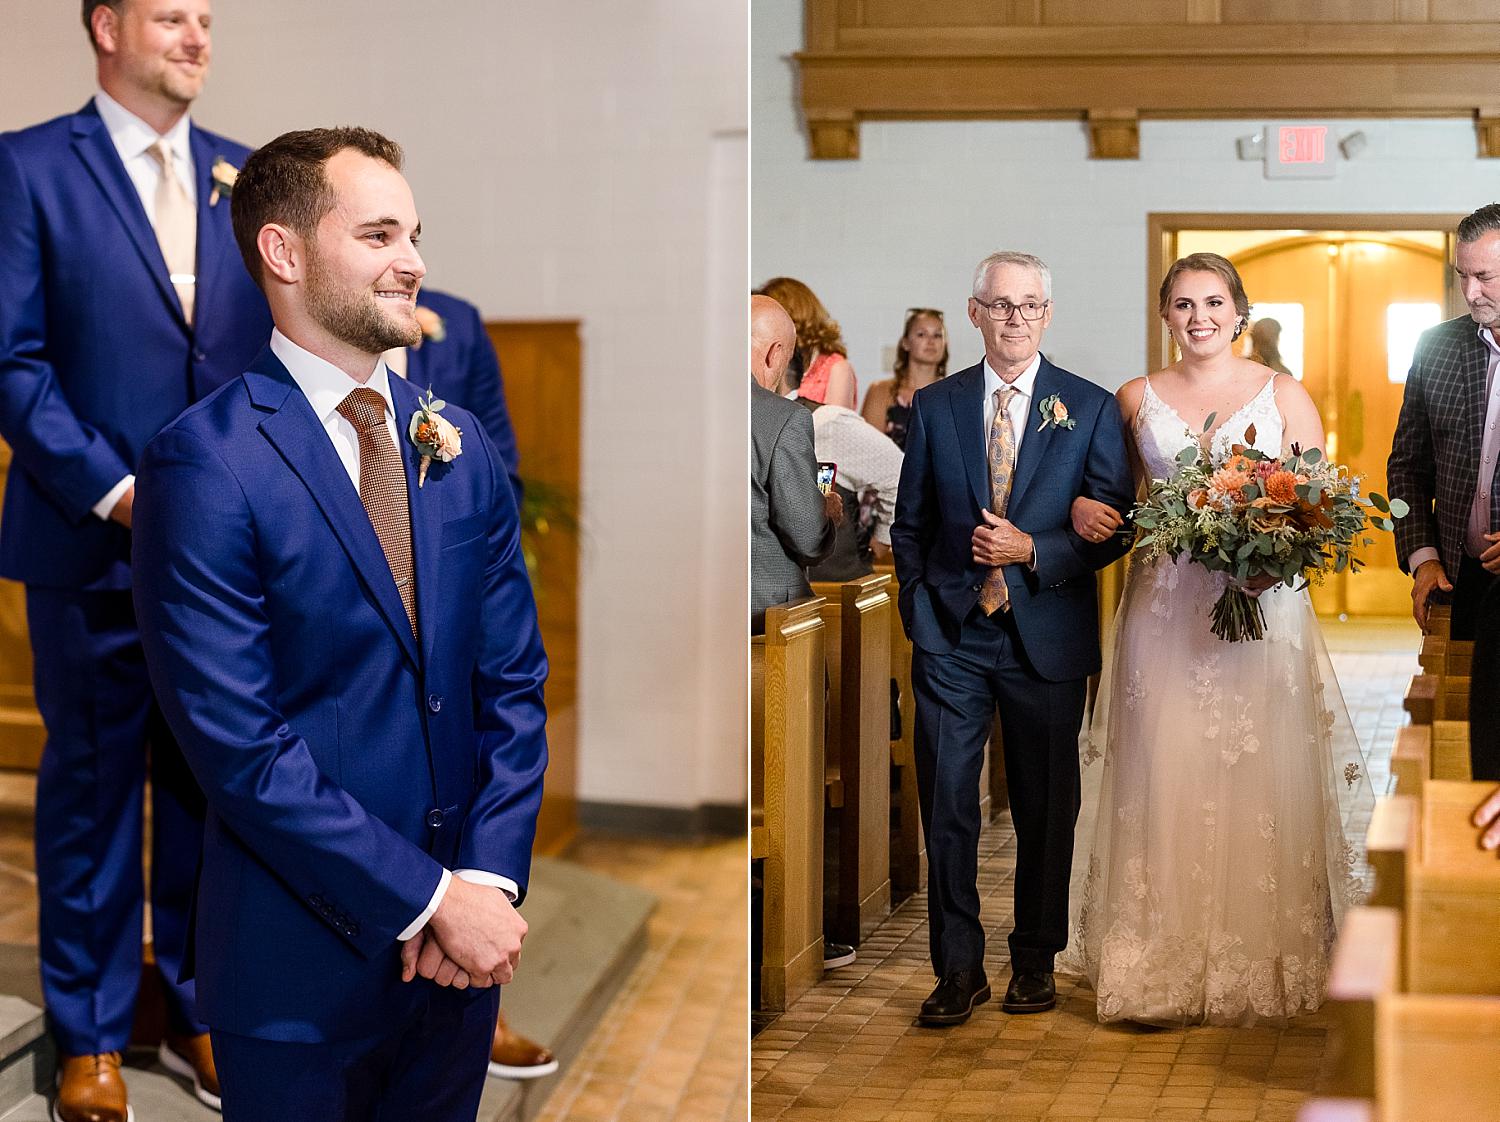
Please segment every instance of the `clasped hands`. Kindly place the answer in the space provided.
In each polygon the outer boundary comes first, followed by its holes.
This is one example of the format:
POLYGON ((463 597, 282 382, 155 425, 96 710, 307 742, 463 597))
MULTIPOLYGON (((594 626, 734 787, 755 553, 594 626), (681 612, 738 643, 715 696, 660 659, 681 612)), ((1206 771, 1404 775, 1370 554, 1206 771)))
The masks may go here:
POLYGON ((495 887, 471 883, 455 876, 426 927, 401 946, 402 981, 407 982, 418 976, 458 989, 483 988, 512 981, 528 926, 503 892, 495 887))
POLYGON ((972 558, 978 564, 990 568, 1013 563, 1030 563, 1034 554, 1034 544, 1030 535, 1020 530, 1007 520, 996 515, 990 509, 981 509, 983 522, 974 529, 971 540, 972 558))

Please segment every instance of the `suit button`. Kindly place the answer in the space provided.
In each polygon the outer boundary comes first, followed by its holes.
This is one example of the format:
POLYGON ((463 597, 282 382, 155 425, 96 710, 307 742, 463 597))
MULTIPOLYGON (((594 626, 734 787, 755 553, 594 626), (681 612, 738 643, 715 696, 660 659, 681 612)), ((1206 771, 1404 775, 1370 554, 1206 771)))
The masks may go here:
POLYGON ((982 586, 980 584, 976 584, 971 586, 972 590, 977 592, 982 590, 982 586))
POLYGON ((432 809, 427 813, 426 821, 429 827, 433 829, 438 829, 443 826, 445 819, 444 813, 440 810, 436 809, 432 809))
POLYGON ((201 350, 195 350, 193 357, 196 361, 201 363, 207 361, 207 356, 205 352, 201 350))
POLYGON ((436 694, 431 694, 427 699, 427 705, 431 713, 436 714, 440 712, 443 704, 443 698, 436 694))

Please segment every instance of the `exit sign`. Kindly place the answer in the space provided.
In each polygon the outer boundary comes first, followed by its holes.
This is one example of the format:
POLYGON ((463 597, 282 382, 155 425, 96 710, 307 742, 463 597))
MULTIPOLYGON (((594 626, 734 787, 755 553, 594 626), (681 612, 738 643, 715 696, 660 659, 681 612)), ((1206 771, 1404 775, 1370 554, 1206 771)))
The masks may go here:
POLYGON ((1265 173, 1268 178, 1332 178, 1335 174, 1336 147, 1328 125, 1275 123, 1267 126, 1265 134, 1265 173))

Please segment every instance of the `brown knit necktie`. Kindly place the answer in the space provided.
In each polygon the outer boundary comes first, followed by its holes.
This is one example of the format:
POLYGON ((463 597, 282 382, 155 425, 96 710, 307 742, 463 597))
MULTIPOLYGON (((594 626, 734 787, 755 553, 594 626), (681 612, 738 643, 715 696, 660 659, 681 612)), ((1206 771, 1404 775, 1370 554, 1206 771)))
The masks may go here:
POLYGON ((403 603, 414 636, 418 635, 408 494, 403 464, 385 423, 385 401, 378 392, 364 387, 353 390, 336 408, 357 430, 359 445, 359 492, 388 563, 403 603))
MULTIPOLYGON (((1014 387, 1003 387, 995 391, 997 405, 989 439, 987 456, 990 476, 993 512, 1002 519, 1007 511, 1016 459, 1016 444, 1012 425, 1008 412, 1009 403, 1018 392, 1014 387)), ((996 566, 989 571, 982 586, 979 604, 988 616, 1002 608, 1008 609, 1009 597, 1002 566, 996 566)))

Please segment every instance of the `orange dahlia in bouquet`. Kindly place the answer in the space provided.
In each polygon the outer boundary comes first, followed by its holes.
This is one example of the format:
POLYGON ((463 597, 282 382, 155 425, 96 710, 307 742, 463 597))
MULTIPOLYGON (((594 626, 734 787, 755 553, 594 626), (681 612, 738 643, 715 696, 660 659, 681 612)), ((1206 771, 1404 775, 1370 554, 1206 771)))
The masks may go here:
MULTIPOLYGON (((1145 500, 1131 514, 1140 533, 1134 548, 1148 560, 1175 559, 1185 554, 1205 568, 1229 574, 1230 582, 1213 608, 1212 632, 1228 642, 1263 639, 1265 619, 1258 601, 1246 589, 1247 581, 1266 576, 1297 590, 1323 581, 1329 573, 1355 572, 1364 565, 1354 549, 1374 543, 1365 535, 1370 526, 1389 532, 1408 509, 1403 501, 1360 492, 1361 477, 1327 460, 1318 448, 1302 450, 1295 443, 1286 458, 1272 458, 1252 447, 1235 445, 1229 459, 1216 470, 1200 447, 1190 446, 1178 456, 1178 470, 1171 478, 1152 480, 1145 500)), ((1246 434, 1247 442, 1255 439, 1253 426, 1246 434)), ((1205 433, 1215 418, 1208 417, 1205 433)))

